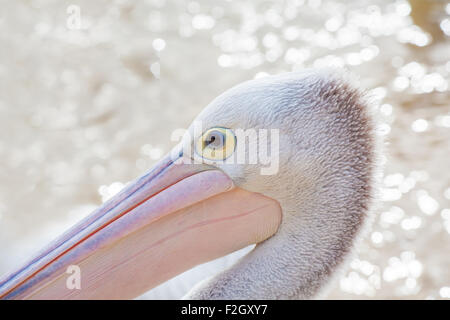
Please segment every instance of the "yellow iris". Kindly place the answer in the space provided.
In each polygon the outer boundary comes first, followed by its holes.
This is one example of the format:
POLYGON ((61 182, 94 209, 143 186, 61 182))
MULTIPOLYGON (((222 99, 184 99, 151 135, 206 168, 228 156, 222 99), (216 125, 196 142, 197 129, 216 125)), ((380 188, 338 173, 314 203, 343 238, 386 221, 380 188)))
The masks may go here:
POLYGON ((236 143, 236 139, 234 133, 230 129, 219 127, 211 128, 204 132, 197 142, 195 148, 197 154, 206 159, 216 161, 223 160, 227 158, 234 152, 236 143))

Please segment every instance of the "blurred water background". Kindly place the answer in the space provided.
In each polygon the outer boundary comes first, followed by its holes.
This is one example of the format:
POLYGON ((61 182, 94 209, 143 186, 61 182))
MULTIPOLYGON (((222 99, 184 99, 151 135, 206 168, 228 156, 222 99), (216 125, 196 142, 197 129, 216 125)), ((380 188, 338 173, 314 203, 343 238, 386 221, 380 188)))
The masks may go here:
MULTIPOLYGON (((443 299, 450 297, 450 2, 434 0, 382 0, 360 1, 318 0, 251 1, 199 0, 96 1, 26 0, 16 1, 0 0, 0 276, 23 263, 30 254, 121 189, 124 184, 145 171, 173 146, 169 136, 174 129, 186 127, 200 110, 217 95, 233 85, 248 79, 308 67, 343 66, 360 76, 361 85, 369 90, 378 102, 377 112, 382 120, 379 131, 386 138, 385 171, 382 187, 382 203, 377 213, 373 228, 358 250, 357 254, 333 286, 328 298, 350 298, 443 299)), ((141 298, 178 298, 199 279, 218 271, 216 265, 210 263, 181 276, 187 279, 180 285, 180 277, 146 294, 141 298)), ((222 265, 228 264, 244 251, 221 260, 222 265)))

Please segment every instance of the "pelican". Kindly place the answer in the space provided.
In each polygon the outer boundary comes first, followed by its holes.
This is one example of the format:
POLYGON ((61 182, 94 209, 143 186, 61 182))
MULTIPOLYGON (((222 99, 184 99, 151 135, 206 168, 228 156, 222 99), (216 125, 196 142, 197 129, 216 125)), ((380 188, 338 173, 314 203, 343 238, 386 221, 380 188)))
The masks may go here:
POLYGON ((197 284, 184 298, 191 299, 309 299, 319 297, 348 256, 370 217, 376 173, 376 142, 373 117, 369 110, 369 101, 347 73, 332 69, 309 69, 247 81, 234 87, 213 100, 198 116, 175 148, 145 174, 126 186, 123 190, 46 247, 32 259, 0 282, 0 297, 4 299, 126 299, 133 298, 195 266, 228 254, 252 244, 256 244, 252 250, 233 265, 220 273, 197 284), (245 161, 226 161, 236 158, 242 138, 237 131, 248 130, 278 130, 278 141, 267 139, 267 149, 278 156, 278 169, 272 173, 263 172, 263 163, 246 161, 252 156, 251 146, 240 150, 245 161), (75 288, 67 284, 73 266, 79 269, 80 286, 75 288), (202 123, 202 131, 197 133, 194 123, 202 123))

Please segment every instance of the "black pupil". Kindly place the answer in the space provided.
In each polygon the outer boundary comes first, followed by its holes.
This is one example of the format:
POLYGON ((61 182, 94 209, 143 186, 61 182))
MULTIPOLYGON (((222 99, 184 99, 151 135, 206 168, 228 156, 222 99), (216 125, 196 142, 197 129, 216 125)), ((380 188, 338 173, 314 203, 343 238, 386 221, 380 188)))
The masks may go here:
POLYGON ((215 149, 217 148, 221 148, 223 145, 224 139, 224 135, 219 132, 213 132, 209 134, 205 140, 205 147, 208 146, 215 149))

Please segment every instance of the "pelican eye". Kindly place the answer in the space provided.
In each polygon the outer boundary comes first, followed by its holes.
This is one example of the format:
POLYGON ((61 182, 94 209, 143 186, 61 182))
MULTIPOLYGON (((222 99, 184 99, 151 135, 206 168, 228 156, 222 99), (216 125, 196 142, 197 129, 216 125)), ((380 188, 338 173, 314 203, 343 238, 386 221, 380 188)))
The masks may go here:
POLYGON ((231 129, 224 128, 219 127, 215 128, 211 128, 204 132, 197 142, 195 148, 197 154, 206 159, 215 161, 222 160, 226 159, 233 153, 235 148, 236 142, 235 136, 231 129))

